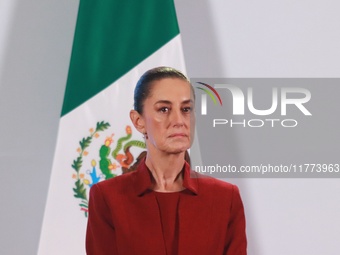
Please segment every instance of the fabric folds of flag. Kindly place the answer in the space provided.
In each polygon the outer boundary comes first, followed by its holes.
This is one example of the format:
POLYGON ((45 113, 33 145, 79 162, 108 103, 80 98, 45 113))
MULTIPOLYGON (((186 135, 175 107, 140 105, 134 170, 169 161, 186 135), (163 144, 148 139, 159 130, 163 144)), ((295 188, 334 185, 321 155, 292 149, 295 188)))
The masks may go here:
POLYGON ((138 79, 146 70, 158 66, 170 66, 185 72, 185 67, 181 41, 173 0, 102 0, 98 1, 80 0, 78 16, 62 112, 47 201, 40 240, 38 255, 66 254, 85 254, 85 235, 87 219, 88 194, 92 185, 100 181, 114 177, 125 172, 132 171, 143 153, 145 145, 141 136, 132 126, 129 117, 129 112, 133 105, 133 89, 138 79))

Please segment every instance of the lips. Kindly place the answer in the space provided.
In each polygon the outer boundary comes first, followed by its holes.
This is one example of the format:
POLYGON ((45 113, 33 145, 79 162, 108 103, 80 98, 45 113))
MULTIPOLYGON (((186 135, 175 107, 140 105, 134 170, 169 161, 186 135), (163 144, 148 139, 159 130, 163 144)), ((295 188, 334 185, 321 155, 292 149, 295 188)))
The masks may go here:
POLYGON ((175 133, 173 134, 172 134, 168 137, 186 137, 189 136, 184 133, 175 133))

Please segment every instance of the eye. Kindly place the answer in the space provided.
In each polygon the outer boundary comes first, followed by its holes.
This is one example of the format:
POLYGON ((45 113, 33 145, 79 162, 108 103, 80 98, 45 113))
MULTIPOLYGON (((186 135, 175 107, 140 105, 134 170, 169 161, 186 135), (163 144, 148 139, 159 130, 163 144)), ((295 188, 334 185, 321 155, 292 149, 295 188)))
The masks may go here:
POLYGON ((159 110, 160 112, 165 113, 169 112, 169 108, 167 107, 161 107, 159 110))
POLYGON ((190 107, 185 107, 181 110, 185 113, 190 113, 192 110, 192 108, 190 107))

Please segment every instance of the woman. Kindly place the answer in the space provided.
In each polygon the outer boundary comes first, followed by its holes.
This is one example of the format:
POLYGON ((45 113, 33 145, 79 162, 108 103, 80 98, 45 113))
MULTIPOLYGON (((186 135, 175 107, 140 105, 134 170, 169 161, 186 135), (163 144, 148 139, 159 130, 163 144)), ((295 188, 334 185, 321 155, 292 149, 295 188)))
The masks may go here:
POLYGON ((112 254, 131 255, 246 255, 245 219, 243 207, 238 188, 233 185, 216 179, 204 177, 190 170, 190 166, 185 160, 185 152, 191 145, 193 139, 195 116, 193 109, 195 97, 193 89, 188 79, 181 73, 173 68, 165 67, 160 67, 149 70, 141 77, 136 86, 134 98, 135 102, 134 109, 129 114, 136 129, 144 135, 147 149, 147 155, 134 172, 128 173, 97 184, 91 188, 86 243, 87 254, 92 255, 112 254))

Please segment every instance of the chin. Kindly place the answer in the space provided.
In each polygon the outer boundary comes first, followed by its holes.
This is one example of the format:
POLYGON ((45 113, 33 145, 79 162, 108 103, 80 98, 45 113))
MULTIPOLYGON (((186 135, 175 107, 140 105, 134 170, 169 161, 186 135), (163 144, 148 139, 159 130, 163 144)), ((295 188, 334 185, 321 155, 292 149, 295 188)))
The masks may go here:
POLYGON ((189 149, 191 147, 187 145, 183 146, 181 146, 170 148, 167 149, 167 152, 173 154, 177 154, 182 153, 189 149))
POLYGON ((188 149, 178 149, 180 150, 175 150, 171 153, 174 154, 179 154, 184 152, 188 149))

